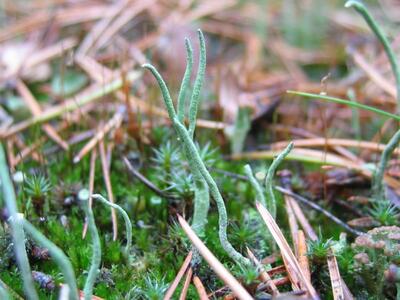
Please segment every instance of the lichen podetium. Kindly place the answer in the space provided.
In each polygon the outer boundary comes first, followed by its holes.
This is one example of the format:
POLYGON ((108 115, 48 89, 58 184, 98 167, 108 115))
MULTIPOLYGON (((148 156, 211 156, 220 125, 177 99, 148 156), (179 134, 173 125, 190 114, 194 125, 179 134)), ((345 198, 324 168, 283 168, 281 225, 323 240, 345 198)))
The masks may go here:
MULTIPOLYGON (((195 186, 194 213, 192 226, 196 233, 202 236, 204 233, 204 227, 207 221, 209 205, 209 190, 217 205, 219 216, 219 238, 222 246, 229 256, 236 262, 240 264, 250 264, 250 261, 233 248, 227 237, 227 224, 228 226, 227 214, 224 201, 218 187, 201 158, 193 139, 195 129, 197 113, 200 100, 200 92, 204 79, 206 64, 206 50, 204 37, 200 29, 198 33, 200 45, 200 51, 199 66, 192 93, 189 105, 189 122, 188 129, 184 124, 184 113, 185 105, 184 100, 189 78, 192 65, 192 52, 190 44, 186 39, 187 59, 187 66, 178 99, 178 115, 175 111, 174 105, 167 86, 164 80, 155 67, 150 64, 143 65, 143 67, 151 71, 158 83, 170 118, 174 128, 181 142, 192 173, 195 179, 195 186)), ((199 256, 195 255, 194 261, 199 260, 199 256)))

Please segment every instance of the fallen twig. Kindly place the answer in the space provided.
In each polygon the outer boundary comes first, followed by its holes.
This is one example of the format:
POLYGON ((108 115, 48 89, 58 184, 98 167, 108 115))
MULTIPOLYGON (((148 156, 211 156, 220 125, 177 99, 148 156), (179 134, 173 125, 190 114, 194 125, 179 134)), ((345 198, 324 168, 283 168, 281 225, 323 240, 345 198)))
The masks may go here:
POLYGON ((248 300, 253 299, 247 291, 243 287, 230 273, 219 261, 205 245, 197 236, 190 226, 182 217, 178 215, 178 219, 183 229, 187 235, 199 252, 208 263, 222 281, 230 287, 233 292, 239 299, 248 300))

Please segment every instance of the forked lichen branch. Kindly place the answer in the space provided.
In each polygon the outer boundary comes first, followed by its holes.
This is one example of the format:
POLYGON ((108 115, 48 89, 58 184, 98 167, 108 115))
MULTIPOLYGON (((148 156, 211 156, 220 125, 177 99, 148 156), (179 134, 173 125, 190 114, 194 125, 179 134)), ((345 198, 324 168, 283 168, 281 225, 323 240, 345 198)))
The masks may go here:
MULTIPOLYGON (((189 129, 184 125, 184 121, 183 113, 185 106, 182 94, 188 84, 186 81, 190 78, 188 71, 191 67, 191 62, 188 58, 187 66, 181 88, 178 104, 178 116, 175 111, 174 105, 167 86, 159 73, 154 66, 148 64, 142 65, 152 72, 158 83, 170 118, 174 128, 184 148, 185 154, 189 163, 189 167, 195 178, 195 186, 200 188, 200 191, 205 198, 208 192, 205 188, 208 187, 213 198, 216 201, 219 215, 219 236, 221 244, 224 249, 232 259, 239 263, 246 264, 250 264, 250 261, 235 250, 228 240, 227 235, 227 224, 228 226, 227 214, 224 201, 215 182, 210 174, 201 158, 193 139, 195 128, 201 88, 203 83, 206 65, 206 51, 204 37, 200 29, 198 32, 200 44, 200 53, 199 66, 189 106, 189 129)), ((209 204, 209 200, 201 198, 195 195, 195 208, 193 226, 196 232, 204 230, 204 224, 206 223, 209 204)), ((186 39, 187 56, 190 57, 191 53, 191 47, 186 39)))

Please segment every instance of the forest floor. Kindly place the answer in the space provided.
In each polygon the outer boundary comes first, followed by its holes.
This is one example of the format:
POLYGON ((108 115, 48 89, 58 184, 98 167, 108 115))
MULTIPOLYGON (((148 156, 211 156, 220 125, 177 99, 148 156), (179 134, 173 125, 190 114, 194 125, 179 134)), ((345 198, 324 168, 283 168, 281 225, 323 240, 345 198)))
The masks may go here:
MULTIPOLYGON (((9 294, 12 299, 70 299, 65 294, 67 284, 73 290, 53 252, 55 245, 63 251, 71 264, 78 291, 88 299, 393 299, 400 298, 400 237, 399 218, 400 172, 397 145, 393 140, 399 123, 396 81, 386 50, 357 10, 343 7, 342 1, 305 0, 289 1, 91 0, 3 1, 0 10, 0 127, 1 150, 0 296, 9 294), (30 268, 26 275, 21 272, 20 255, 16 256, 17 212, 11 209, 16 202, 26 236, 24 240, 30 268), (187 64, 185 38, 193 45, 193 73, 186 77, 188 93, 178 93, 187 64), (150 62, 162 75, 169 89, 177 115, 175 119, 168 98, 149 70, 141 66, 150 62), (47 248, 28 227, 31 223, 53 244, 47 248), (204 82, 201 86, 202 56, 207 52, 204 82), (103 204, 116 203, 126 212, 131 223, 115 208, 103 204), (36 292, 30 291, 26 281, 32 271, 36 292), (388 156, 379 181, 379 167, 385 152, 388 156), (91 208, 98 232, 99 244, 90 217, 91 208), (385 145, 393 141, 393 156, 385 145), (110 202, 103 201, 92 194, 100 194, 110 202)), ((399 7, 397 1, 381 0, 368 8, 396 53, 400 52, 399 7)))

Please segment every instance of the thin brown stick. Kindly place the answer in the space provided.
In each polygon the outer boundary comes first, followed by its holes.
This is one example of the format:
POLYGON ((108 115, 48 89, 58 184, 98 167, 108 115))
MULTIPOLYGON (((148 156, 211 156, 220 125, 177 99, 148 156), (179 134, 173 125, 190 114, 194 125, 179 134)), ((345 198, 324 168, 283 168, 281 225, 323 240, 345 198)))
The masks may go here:
POLYGON ((30 32, 46 25, 50 19, 54 19, 55 23, 62 25, 70 25, 78 23, 97 19, 104 16, 104 12, 108 9, 108 5, 99 5, 83 6, 75 5, 71 8, 65 9, 57 11, 54 13, 48 10, 39 12, 35 14, 30 14, 26 17, 15 23, 11 24, 0 32, 0 42, 10 39, 21 34, 30 32))
POLYGON ((192 257, 192 251, 190 251, 183 263, 174 280, 169 288, 166 293, 163 299, 166 300, 172 299, 171 298, 183 276, 185 274, 188 267, 191 261, 192 257))
POLYGON ((179 299, 180 300, 185 300, 186 298, 187 293, 190 283, 192 279, 193 272, 192 268, 189 268, 186 273, 186 277, 184 283, 179 299))
MULTIPOLYGON (((99 150, 101 162, 103 178, 105 183, 109 201, 114 204, 114 198, 112 188, 107 160, 106 155, 105 148, 103 140, 100 140, 99 145, 99 150)), ((114 242, 117 238, 118 232, 118 226, 116 212, 114 208, 111 208, 111 214, 113 229, 113 238, 114 242)))
POLYGON ((106 28, 104 32, 100 35, 98 39, 95 43, 93 47, 93 51, 98 50, 109 42, 112 37, 127 23, 138 14, 149 7, 154 4, 155 0, 144 0, 140 1, 136 1, 130 6, 126 10, 122 11, 121 15, 115 18, 113 22, 108 26, 106 28))
MULTIPOLYGON (((81 107, 97 101, 107 94, 113 92, 122 86, 122 81, 121 77, 103 84, 93 84, 77 95, 69 99, 65 100, 62 104, 56 105, 44 111, 40 115, 20 122, 12 126, 4 132, 0 132, 0 137, 4 138, 15 134, 28 128, 33 125, 50 121, 50 120, 61 116, 67 113, 81 108, 81 107)), ((130 82, 137 79, 140 75, 140 72, 132 72, 128 74, 127 78, 130 82)))
MULTIPOLYGON (((89 181, 89 207, 92 208, 93 202, 93 200, 91 196, 93 195, 94 187, 95 172, 97 155, 97 150, 95 147, 92 151, 90 161, 89 181)), ((83 227, 82 238, 84 239, 86 235, 88 227, 88 220, 85 220, 85 223, 83 227)))
POLYGON ((293 271, 290 277, 298 280, 306 289, 308 293, 312 299, 319 299, 319 297, 311 283, 305 276, 287 242, 281 231, 273 218, 264 206, 258 202, 256 202, 256 206, 262 218, 273 236, 281 251, 282 256, 290 266, 289 272, 293 271))
POLYGON ((311 275, 310 271, 308 258, 307 253, 307 245, 304 233, 301 229, 298 232, 298 239, 297 237, 298 242, 297 247, 298 245, 298 250, 297 252, 299 264, 307 280, 311 282, 311 275))
POLYGON ((331 281, 332 289, 334 300, 344 300, 344 296, 341 277, 340 274, 339 269, 336 258, 332 250, 333 249, 330 249, 329 254, 327 258, 327 262, 331 281))
MULTIPOLYGON (((32 94, 28 88, 22 80, 17 80, 16 87, 19 93, 27 106, 32 113, 33 116, 38 116, 43 112, 39 104, 32 94)), ((55 129, 49 124, 45 124, 41 126, 46 133, 46 134, 63 149, 67 151, 69 147, 68 143, 63 140, 59 135, 55 129)))
POLYGON ((240 299, 247 300, 253 299, 247 291, 231 274, 222 264, 212 253, 198 237, 187 222, 178 214, 178 219, 181 226, 193 244, 198 250, 199 252, 208 263, 222 281, 231 288, 232 292, 240 299))
MULTIPOLYGON (((100 64, 95 60, 90 57, 86 56, 77 56, 76 59, 77 64, 92 78, 99 83, 104 82, 104 80, 110 80, 113 76, 113 71, 104 66, 100 64)), ((134 96, 135 95, 130 95, 130 99, 129 99, 131 107, 137 110, 145 113, 152 114, 165 118, 169 120, 168 114, 165 110, 158 107, 154 107, 147 102, 134 96)), ((196 122, 197 126, 204 128, 206 128, 218 130, 222 130, 228 126, 226 123, 209 120, 198 119, 196 122)), ((126 95, 121 91, 116 91, 115 94, 118 99, 122 102, 126 102, 126 95)))
MULTIPOLYGON (((34 151, 45 143, 47 139, 47 136, 42 136, 36 141, 28 147, 24 146, 23 146, 21 151, 17 157, 16 162, 16 164, 18 164, 24 160, 31 154, 33 159, 36 160, 40 161, 40 157, 38 153, 34 151)), ((82 119, 79 117, 93 108, 89 105, 84 107, 70 115, 68 117, 55 127, 55 129, 59 131, 67 128, 72 124, 77 122, 82 119)), ((17 140, 18 140, 18 136, 16 135, 13 137, 17 140)))
POLYGON ((77 45, 77 40, 74 38, 67 38, 57 43, 46 48, 42 49, 31 55, 27 56, 21 67, 13 70, 4 74, 0 77, 0 81, 8 80, 17 76, 19 72, 23 75, 25 70, 28 70, 55 57, 62 55, 66 51, 68 51, 77 45))
POLYGON ((14 154, 14 144, 12 139, 8 139, 6 142, 7 156, 9 167, 10 170, 13 171, 15 170, 15 165, 16 167, 15 160, 16 160, 14 154))
POLYGON ((204 287, 204 286, 199 278, 200 277, 194 276, 193 278, 193 282, 195 286, 200 300, 207 300, 209 299, 207 295, 207 293, 204 287))
POLYGON ((284 195, 285 203, 285 207, 288 218, 289 226, 294 247, 296 256, 298 257, 298 232, 299 230, 295 215, 294 214, 292 206, 290 197, 286 195, 284 195))
POLYGON ((125 8, 129 1, 123 0, 115 3, 110 6, 107 10, 104 17, 99 20, 92 28, 87 34, 81 43, 77 51, 77 55, 86 55, 97 41, 101 35, 106 29, 118 14, 125 8))
POLYGON ((248 247, 247 249, 248 257, 250 258, 260 271, 260 276, 263 282, 267 285, 267 289, 271 292, 273 296, 279 295, 280 293, 276 286, 269 275, 265 270, 262 264, 261 263, 255 256, 248 247))
POLYGON ((323 214, 337 224, 341 226, 351 233, 357 236, 365 234, 366 233, 357 230, 351 227, 337 217, 332 214, 314 202, 310 201, 307 199, 286 189, 279 186, 275 186, 275 189, 283 193, 291 196, 295 199, 312 208, 318 211, 323 214))
POLYGON ((396 89, 395 85, 390 82, 374 68, 374 66, 368 63, 366 59, 357 51, 352 51, 352 55, 355 63, 365 72, 369 79, 382 89, 384 91, 394 98, 392 99, 395 100, 396 98, 396 89))
POLYGON ((109 132, 114 128, 119 128, 122 123, 123 119, 124 110, 117 110, 117 111, 114 115, 105 125, 100 128, 94 136, 80 151, 74 158, 73 161, 74 163, 78 163, 83 157, 99 143, 99 141, 103 139, 105 135, 109 132))

